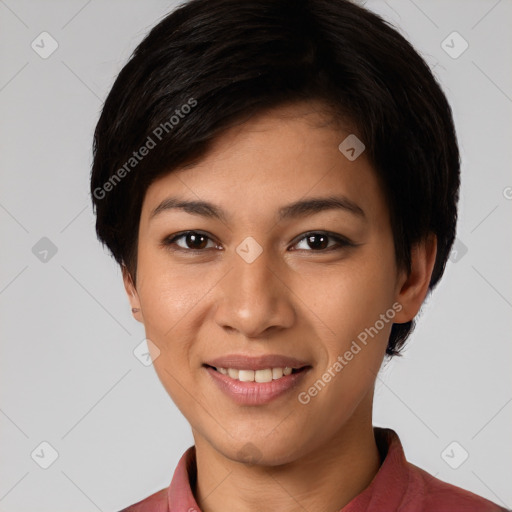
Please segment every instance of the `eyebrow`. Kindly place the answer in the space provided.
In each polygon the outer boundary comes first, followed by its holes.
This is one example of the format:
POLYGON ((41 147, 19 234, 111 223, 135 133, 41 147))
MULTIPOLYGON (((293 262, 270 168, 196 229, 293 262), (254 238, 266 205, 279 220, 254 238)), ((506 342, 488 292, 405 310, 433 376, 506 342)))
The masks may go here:
MULTIPOLYGON (((327 197, 313 197, 297 201, 282 207, 278 211, 278 221, 301 217, 318 213, 323 211, 336 209, 345 211, 354 215, 362 219, 366 219, 365 213, 361 207, 345 196, 329 196, 327 197)), ((175 197, 168 197, 161 202, 150 214, 150 220, 162 212, 172 210, 181 210, 191 214, 220 220, 226 223, 229 216, 223 209, 209 202, 198 200, 186 200, 175 197)))

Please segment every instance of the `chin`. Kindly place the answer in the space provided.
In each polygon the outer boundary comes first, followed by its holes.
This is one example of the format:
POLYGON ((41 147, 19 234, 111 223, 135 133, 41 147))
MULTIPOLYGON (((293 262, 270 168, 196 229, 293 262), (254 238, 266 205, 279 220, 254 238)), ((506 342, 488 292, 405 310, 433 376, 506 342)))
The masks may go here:
POLYGON ((272 466, 277 466, 289 463, 299 457, 295 451, 297 444, 290 441, 290 439, 284 440, 276 440, 269 442, 265 435, 260 438, 253 436, 251 440, 239 440, 235 441, 230 437, 228 444, 224 444, 217 449, 223 456, 233 461, 249 465, 272 466))

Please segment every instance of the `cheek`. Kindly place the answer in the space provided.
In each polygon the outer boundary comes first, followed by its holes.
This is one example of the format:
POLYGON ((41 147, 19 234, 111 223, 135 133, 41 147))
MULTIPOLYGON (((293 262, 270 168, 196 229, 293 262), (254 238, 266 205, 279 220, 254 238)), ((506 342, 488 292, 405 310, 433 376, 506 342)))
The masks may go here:
POLYGON ((314 272, 303 277, 302 293, 306 298, 305 303, 325 327, 333 349, 340 350, 366 328, 374 325, 381 315, 391 308, 394 301, 395 265, 393 248, 390 244, 382 249, 382 244, 368 243, 358 254, 341 262, 337 266, 314 272))
POLYGON ((144 325, 146 337, 158 347, 159 355, 153 362, 154 369, 162 385, 175 404, 186 418, 193 414, 195 400, 191 400, 191 396, 198 399, 191 391, 195 388, 193 378, 197 370, 194 366, 196 359, 192 356, 194 348, 194 339, 193 335, 196 331, 197 320, 197 306, 204 294, 197 285, 197 281, 185 275, 176 268, 160 263, 158 257, 150 258, 141 257, 140 262, 140 273, 141 279, 139 296, 144 316, 144 325))
POLYGON ((183 270, 186 266, 171 265, 163 252, 141 248, 138 260, 138 293, 143 313, 146 337, 155 344, 160 352, 153 365, 163 385, 179 406, 179 397, 183 393, 180 383, 187 382, 190 378, 195 360, 191 355, 194 345, 193 334, 202 320, 197 314, 201 300, 210 287, 207 276, 197 275, 193 276, 183 270))
MULTIPOLYGON (((373 254, 368 254, 367 258, 362 258, 338 273, 333 273, 330 278, 322 280, 324 292, 316 297, 318 315, 327 327, 320 350, 324 351, 317 377, 312 388, 302 390, 312 398, 312 409, 321 417, 325 427, 334 429, 349 418, 360 403, 372 389, 384 357, 394 314, 393 305, 393 259, 383 254, 380 258, 373 254), (321 410, 330 411, 326 416, 317 412, 321 410), (384 321, 380 318, 387 313, 389 317, 384 321)), ((315 288, 312 280, 310 289, 319 290, 319 280, 315 288)))
POLYGON ((317 310, 322 320, 329 328, 329 333, 323 339, 326 354, 322 369, 330 391, 322 394, 318 404, 323 403, 326 408, 339 411, 339 416, 333 415, 332 421, 340 421, 340 417, 352 410, 372 387, 384 357, 395 313, 392 307, 394 301, 395 263, 392 243, 386 246, 384 240, 379 244, 370 244, 354 259, 339 268, 339 272, 331 273, 330 278, 322 280, 324 291, 322 295, 323 304, 317 310))
POLYGON ((192 265, 171 263, 171 259, 163 250, 146 247, 139 247, 138 275, 140 279, 138 287, 138 292, 144 314, 144 323, 146 328, 158 335, 162 342, 166 343, 168 337, 173 337, 174 333, 179 332, 180 324, 201 300, 214 283, 212 273, 207 273, 206 268, 199 265, 192 265))

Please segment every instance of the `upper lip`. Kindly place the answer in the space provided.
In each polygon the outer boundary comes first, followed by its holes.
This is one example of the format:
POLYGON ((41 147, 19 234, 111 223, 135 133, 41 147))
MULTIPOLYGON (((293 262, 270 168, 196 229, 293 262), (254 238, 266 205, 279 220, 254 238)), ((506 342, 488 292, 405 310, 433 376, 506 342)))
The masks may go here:
POLYGON ((306 362, 295 358, 276 354, 271 354, 256 356, 249 356, 238 354, 231 354, 208 360, 204 364, 218 368, 246 369, 251 370, 260 370, 272 368, 288 367, 298 369, 310 365, 306 362))

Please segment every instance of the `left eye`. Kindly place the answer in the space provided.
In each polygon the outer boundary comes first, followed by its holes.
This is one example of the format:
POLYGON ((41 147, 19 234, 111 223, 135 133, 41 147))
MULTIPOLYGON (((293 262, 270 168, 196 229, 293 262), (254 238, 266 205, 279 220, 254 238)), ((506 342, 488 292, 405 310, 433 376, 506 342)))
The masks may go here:
MULTIPOLYGON (((331 234, 324 232, 311 232, 302 237, 296 245, 297 246, 302 243, 313 249, 313 252, 317 252, 333 250, 353 245, 350 241, 338 235, 331 234), (329 240, 333 240, 334 244, 329 244, 329 240)), ((299 250, 309 250, 305 247, 298 247, 299 250)))

